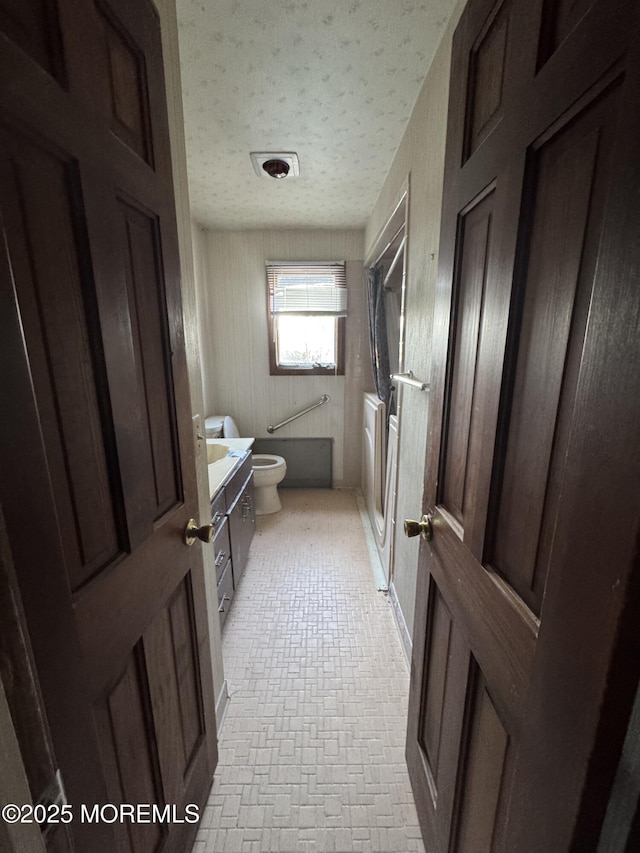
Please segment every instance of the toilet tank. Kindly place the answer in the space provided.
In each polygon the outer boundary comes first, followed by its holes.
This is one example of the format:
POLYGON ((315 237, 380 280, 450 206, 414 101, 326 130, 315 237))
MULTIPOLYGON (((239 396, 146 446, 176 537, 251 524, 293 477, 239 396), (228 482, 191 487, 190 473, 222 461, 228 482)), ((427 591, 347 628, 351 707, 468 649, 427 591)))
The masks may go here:
POLYGON ((224 416, 216 415, 210 415, 205 418, 205 434, 206 438, 218 438, 222 437, 223 433, 224 416))
POLYGON ((224 418, 223 429, 223 436, 226 438, 239 438, 240 434, 237 426, 234 420, 231 416, 227 416, 224 418))

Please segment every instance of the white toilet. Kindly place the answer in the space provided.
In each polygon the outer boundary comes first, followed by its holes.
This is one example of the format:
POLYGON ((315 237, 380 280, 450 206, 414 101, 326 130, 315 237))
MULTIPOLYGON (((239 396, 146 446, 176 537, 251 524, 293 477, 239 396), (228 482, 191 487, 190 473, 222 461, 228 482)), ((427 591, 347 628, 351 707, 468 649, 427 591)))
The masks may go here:
MULTIPOLYGON (((268 454, 253 454, 252 459, 255 492, 254 503, 256 516, 274 513, 280 510, 282 506, 277 489, 278 484, 285 478, 287 468, 285 459, 281 456, 268 454)), ((206 438, 240 438, 239 431, 233 418, 229 416, 213 416, 205 418, 206 438)))
POLYGON ((255 494, 255 509, 256 515, 262 515, 274 513, 280 510, 282 506, 277 489, 278 484, 282 481, 286 474, 286 462, 284 458, 278 455, 262 454, 254 454, 252 459, 254 476, 255 494))

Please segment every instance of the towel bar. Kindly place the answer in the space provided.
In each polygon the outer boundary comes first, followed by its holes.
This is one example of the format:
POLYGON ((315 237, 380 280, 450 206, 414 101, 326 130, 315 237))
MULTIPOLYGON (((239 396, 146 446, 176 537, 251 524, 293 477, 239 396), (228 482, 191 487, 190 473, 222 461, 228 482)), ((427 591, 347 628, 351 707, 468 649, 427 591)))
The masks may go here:
POLYGON ((423 382, 415 378, 412 371, 407 371, 409 372, 401 373, 391 374, 391 380, 400 382, 417 388, 424 391, 430 388, 429 384, 423 382))

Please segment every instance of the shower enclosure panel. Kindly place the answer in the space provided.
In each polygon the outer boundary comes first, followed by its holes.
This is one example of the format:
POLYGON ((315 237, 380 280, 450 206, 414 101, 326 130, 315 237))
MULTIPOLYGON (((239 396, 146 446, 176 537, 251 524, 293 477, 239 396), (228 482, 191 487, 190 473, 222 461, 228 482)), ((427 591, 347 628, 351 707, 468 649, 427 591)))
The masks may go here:
POLYGON ((395 414, 389 418, 388 437, 387 432, 385 404, 373 393, 364 393, 364 426, 363 493, 376 545, 387 583, 391 581, 395 519, 397 451, 398 445, 398 420, 395 414))

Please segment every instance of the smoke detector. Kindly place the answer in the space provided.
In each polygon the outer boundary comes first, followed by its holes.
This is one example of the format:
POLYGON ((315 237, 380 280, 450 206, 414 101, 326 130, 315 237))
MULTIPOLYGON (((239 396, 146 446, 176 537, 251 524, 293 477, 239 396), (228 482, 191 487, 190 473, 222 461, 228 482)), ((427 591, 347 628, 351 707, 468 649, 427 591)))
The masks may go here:
POLYGON ((293 152, 252 152, 250 155, 256 174, 261 177, 269 177, 277 179, 281 179, 287 177, 299 176, 299 163, 297 154, 293 152))

